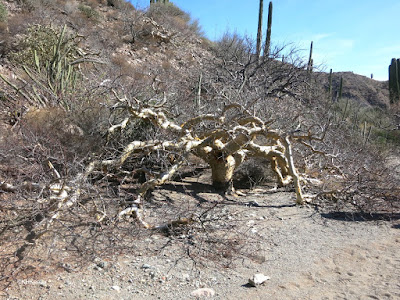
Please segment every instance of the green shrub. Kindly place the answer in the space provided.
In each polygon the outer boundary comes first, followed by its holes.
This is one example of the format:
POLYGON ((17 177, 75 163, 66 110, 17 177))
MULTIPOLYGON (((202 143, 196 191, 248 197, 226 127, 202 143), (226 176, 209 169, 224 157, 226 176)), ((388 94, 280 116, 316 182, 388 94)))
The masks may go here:
MULTIPOLYGON (((36 24, 28 28, 26 33, 17 46, 18 51, 11 54, 10 58, 16 63, 26 67, 38 69, 47 68, 47 63, 53 59, 54 55, 54 46, 57 45, 61 32, 59 28, 48 26, 44 26, 36 24), (34 57, 36 52, 36 58, 34 57)), ((78 42, 77 38, 70 37, 63 41, 62 46, 65 49, 70 49, 66 55, 67 60, 71 60, 79 56, 79 50, 77 46, 78 42)))
POLYGON ((1 79, 4 81, 31 104, 41 106, 48 106, 61 105, 64 109, 68 110, 72 109, 74 102, 71 98, 82 79, 82 72, 78 65, 85 63, 101 63, 97 56, 82 52, 78 46, 81 39, 80 36, 69 33, 65 25, 61 31, 49 26, 35 25, 28 29, 28 33, 22 43, 21 51, 14 55, 14 61, 19 62, 24 77, 23 82, 28 79, 29 83, 19 87, 12 83, 0 74, 1 79))
POLYGON ((8 19, 7 18, 8 13, 6 8, 3 3, 4 2, 0 2, 0 22, 4 22, 8 19))
POLYGON ((81 4, 78 7, 78 8, 82 13, 84 15, 88 18, 94 20, 98 20, 100 16, 100 14, 93 8, 87 5, 81 4))

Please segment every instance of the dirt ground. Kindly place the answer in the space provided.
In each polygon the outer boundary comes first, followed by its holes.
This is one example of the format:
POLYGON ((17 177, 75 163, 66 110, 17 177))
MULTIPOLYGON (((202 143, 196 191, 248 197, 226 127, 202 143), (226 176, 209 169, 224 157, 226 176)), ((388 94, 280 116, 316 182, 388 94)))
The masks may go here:
MULTIPOLYGON (((192 201, 196 203, 226 201, 220 212, 221 219, 217 226, 226 228, 220 232, 221 237, 231 237, 236 232, 242 238, 234 240, 241 244, 242 253, 232 254, 230 263, 215 259, 203 260, 190 253, 188 233, 171 236, 156 232, 139 241, 143 246, 143 252, 127 253, 114 257, 99 257, 79 269, 67 269, 32 279, 18 279, 2 294, 3 299, 172 299, 187 299, 196 298, 190 294, 200 288, 213 289, 214 296, 202 296, 214 299, 400 299, 400 225, 398 215, 390 221, 367 220, 357 215, 350 216, 342 213, 317 212, 315 208, 294 206, 294 193, 282 191, 272 193, 264 189, 255 190, 245 196, 223 199, 219 194, 194 191, 195 182, 183 181, 156 190, 153 194, 155 200, 178 199, 184 203, 192 201), (254 287, 248 285, 248 279, 258 272, 270 277, 264 284, 254 287), (150 248, 160 250, 156 252, 144 250, 150 248)), ((202 249, 202 244, 197 241, 197 249, 202 249)), ((211 244, 203 245, 209 249, 211 244)))

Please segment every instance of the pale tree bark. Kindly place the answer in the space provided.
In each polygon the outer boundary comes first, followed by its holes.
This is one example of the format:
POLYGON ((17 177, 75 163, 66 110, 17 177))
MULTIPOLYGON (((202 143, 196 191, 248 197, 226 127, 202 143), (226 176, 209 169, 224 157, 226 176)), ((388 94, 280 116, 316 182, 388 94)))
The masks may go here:
MULTIPOLYGON (((205 161, 211 167, 212 183, 217 188, 230 189, 233 175, 238 166, 249 157, 262 157, 270 162, 281 186, 292 183, 295 185, 296 197, 296 202, 300 204, 304 202, 299 175, 295 167, 290 136, 282 132, 268 128, 270 121, 264 121, 250 114, 240 104, 232 103, 224 107, 220 113, 200 115, 192 118, 179 125, 169 120, 163 110, 162 106, 137 108, 131 105, 127 107, 131 117, 150 121, 153 125, 174 133, 177 138, 173 141, 133 141, 125 149, 120 157, 112 160, 93 163, 99 166, 103 165, 121 166, 128 157, 136 151, 153 151, 158 149, 171 150, 181 153, 183 158, 191 153, 205 161), (240 110, 245 115, 233 121, 225 119, 227 112, 233 109, 240 110), (199 130, 196 126, 203 122, 212 122, 216 129, 207 131, 199 130), (264 137, 271 141, 271 145, 260 145, 256 143, 257 137, 264 137)), ((184 161, 180 161, 158 179, 153 179, 145 183, 139 191, 141 199, 146 191, 169 180, 179 168, 184 161)), ((126 118, 120 125, 115 125, 111 128, 122 128, 127 122, 126 118)))

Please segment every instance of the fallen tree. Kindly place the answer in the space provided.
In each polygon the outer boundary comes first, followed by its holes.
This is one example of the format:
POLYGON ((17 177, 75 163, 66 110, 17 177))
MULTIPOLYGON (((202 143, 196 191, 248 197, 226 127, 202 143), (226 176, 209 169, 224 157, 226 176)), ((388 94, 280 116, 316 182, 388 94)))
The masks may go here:
MULTIPOLYGON (((132 215, 146 228, 153 227, 145 222, 142 213, 143 202, 148 191, 170 180, 187 161, 189 156, 193 155, 201 159, 210 166, 212 178, 212 185, 224 193, 235 193, 232 181, 234 172, 246 159, 254 157, 262 158, 269 162, 280 186, 294 185, 297 204, 303 204, 306 200, 302 192, 301 179, 294 162, 292 146, 293 141, 307 145, 304 140, 315 139, 310 132, 305 137, 270 128, 271 121, 265 121, 258 117, 252 115, 241 105, 236 103, 226 104, 218 111, 213 114, 205 114, 193 117, 183 122, 179 123, 170 120, 167 116, 166 99, 157 104, 149 105, 134 99, 134 101, 117 97, 118 101, 113 107, 113 111, 122 110, 128 114, 121 122, 110 127, 107 134, 109 139, 118 132, 124 132, 130 123, 139 121, 150 122, 153 126, 162 130, 164 139, 135 140, 128 143, 116 158, 103 160, 94 160, 90 162, 82 173, 77 174, 73 180, 67 182, 63 180, 53 166, 49 164, 56 179, 48 188, 50 196, 48 200, 51 205, 49 213, 36 227, 36 234, 40 235, 46 232, 53 221, 59 218, 63 212, 79 202, 80 196, 84 186, 95 173, 104 175, 116 173, 127 163, 128 159, 139 153, 150 153, 158 151, 167 151, 174 154, 175 158, 171 166, 159 174, 144 182, 137 191, 137 198, 126 208, 119 212, 118 216, 108 216, 106 212, 99 209, 96 213, 99 223, 104 219, 122 218, 127 215, 132 215)), ((155 175, 152 171, 142 168, 148 173, 155 175)))
POLYGON ((232 184, 232 177, 237 167, 249 157, 261 157, 269 160, 281 186, 287 185, 293 182, 296 190, 296 202, 300 204, 304 203, 299 177, 294 164, 291 140, 300 138, 283 132, 269 128, 270 121, 264 121, 257 117, 253 116, 240 105, 235 103, 224 105, 220 112, 213 114, 206 114, 193 117, 179 125, 167 118, 167 112, 162 104, 151 106, 136 101, 136 106, 131 105, 126 99, 121 99, 118 108, 126 109, 130 114, 122 123, 112 126, 109 130, 110 135, 117 129, 123 130, 132 119, 139 119, 149 121, 155 126, 175 134, 175 140, 161 140, 133 141, 127 145, 120 156, 116 159, 91 162, 91 169, 98 169, 106 167, 116 168, 122 166, 127 159, 135 152, 165 150, 179 153, 180 159, 168 170, 157 179, 153 179, 143 184, 139 192, 139 197, 143 197, 148 190, 169 180, 183 163, 189 154, 193 154, 206 162, 211 168, 213 186, 229 192, 234 192, 232 184), (233 119, 226 116, 233 110, 237 111, 236 117, 233 119))
MULTIPOLYGON (((171 136, 171 139, 140 140, 131 141, 117 158, 105 160, 95 160, 90 163, 83 174, 78 174, 79 182, 85 179, 94 172, 112 172, 122 167, 129 158, 138 153, 148 153, 158 151, 169 151, 175 154, 176 158, 173 165, 158 176, 144 182, 139 189, 137 198, 131 206, 119 213, 119 217, 134 213, 145 227, 150 227, 141 217, 140 210, 142 203, 147 192, 171 179, 187 160, 190 154, 200 158, 210 166, 212 174, 212 185, 226 193, 234 193, 232 178, 235 171, 246 159, 253 157, 263 158, 270 162, 273 171, 276 175, 280 187, 293 183, 296 194, 296 203, 301 205, 305 202, 300 181, 300 177, 295 167, 292 148, 292 141, 304 138, 270 128, 271 121, 265 121, 250 114, 244 107, 237 103, 225 104, 220 110, 213 114, 205 114, 193 117, 181 123, 174 122, 167 117, 168 111, 165 105, 166 99, 155 105, 146 104, 137 100, 129 101, 125 98, 118 98, 118 102, 112 109, 125 111, 129 114, 123 121, 110 127, 108 131, 109 138, 118 131, 124 131, 130 123, 139 120, 148 122, 165 132, 165 136, 171 136)), ((308 135, 309 140, 312 135, 308 135)))

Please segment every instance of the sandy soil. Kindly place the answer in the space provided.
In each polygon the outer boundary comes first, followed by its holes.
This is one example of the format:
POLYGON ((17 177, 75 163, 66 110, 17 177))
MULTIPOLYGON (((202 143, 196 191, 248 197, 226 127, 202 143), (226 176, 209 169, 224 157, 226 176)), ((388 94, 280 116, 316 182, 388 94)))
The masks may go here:
MULTIPOLYGON (((236 198, 224 207, 224 212, 232 222, 240 220, 241 233, 248 248, 254 247, 254 251, 249 255, 240 255, 227 267, 214 260, 201 264, 188 255, 183 255, 179 248, 183 245, 170 237, 155 233, 139 242, 148 247, 159 247, 169 243, 169 248, 156 254, 148 252, 127 253, 114 259, 107 257, 101 257, 79 270, 66 270, 33 279, 17 280, 3 295, 3 299, 185 299, 195 298, 190 293, 200 288, 211 288, 215 293, 212 299, 400 299, 400 228, 398 219, 390 221, 367 221, 358 217, 347 219, 342 213, 334 214, 316 212, 314 208, 293 206, 293 193, 281 192, 272 194, 259 191, 258 193, 236 198), (271 278, 262 285, 252 288, 247 283, 249 278, 256 273, 263 273, 271 278), (256 202, 257 206, 243 205, 256 202)), ((175 189, 161 189, 153 194, 156 199, 179 197, 179 188, 175 189)), ((219 196, 205 193, 200 195, 209 201, 217 201, 219 196)))

